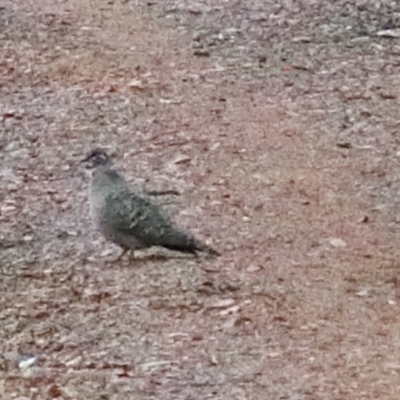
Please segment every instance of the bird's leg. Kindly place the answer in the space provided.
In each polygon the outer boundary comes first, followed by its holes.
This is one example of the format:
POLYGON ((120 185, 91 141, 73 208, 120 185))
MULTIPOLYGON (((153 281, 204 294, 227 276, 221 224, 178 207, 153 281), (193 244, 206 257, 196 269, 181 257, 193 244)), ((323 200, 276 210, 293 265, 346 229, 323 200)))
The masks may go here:
POLYGON ((122 258, 129 250, 129 248, 126 248, 124 247, 122 252, 121 253, 114 262, 119 262, 122 258))

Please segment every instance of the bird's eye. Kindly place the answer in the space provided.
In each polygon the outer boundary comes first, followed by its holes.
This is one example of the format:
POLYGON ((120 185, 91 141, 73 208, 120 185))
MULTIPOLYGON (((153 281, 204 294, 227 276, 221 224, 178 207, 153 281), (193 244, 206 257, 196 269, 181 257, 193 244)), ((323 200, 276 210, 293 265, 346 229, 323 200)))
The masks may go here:
POLYGON ((107 164, 108 160, 108 159, 107 155, 100 153, 95 153, 92 158, 95 165, 103 165, 107 164))
POLYGON ((82 162, 90 162, 93 168, 94 167, 102 165, 106 165, 108 164, 110 160, 107 154, 102 151, 95 150, 91 152, 88 155, 82 162))

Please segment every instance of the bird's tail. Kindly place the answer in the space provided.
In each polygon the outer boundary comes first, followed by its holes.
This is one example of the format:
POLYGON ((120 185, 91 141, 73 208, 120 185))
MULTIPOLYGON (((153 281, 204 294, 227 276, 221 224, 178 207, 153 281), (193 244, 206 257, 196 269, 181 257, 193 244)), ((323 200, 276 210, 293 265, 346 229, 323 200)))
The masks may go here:
POLYGON ((190 236, 183 232, 179 231, 175 231, 174 235, 170 236, 168 242, 164 242, 160 245, 169 249, 186 253, 190 253, 195 255, 199 252, 207 253, 213 256, 220 256, 221 254, 217 251, 211 247, 196 239, 192 236, 190 236))

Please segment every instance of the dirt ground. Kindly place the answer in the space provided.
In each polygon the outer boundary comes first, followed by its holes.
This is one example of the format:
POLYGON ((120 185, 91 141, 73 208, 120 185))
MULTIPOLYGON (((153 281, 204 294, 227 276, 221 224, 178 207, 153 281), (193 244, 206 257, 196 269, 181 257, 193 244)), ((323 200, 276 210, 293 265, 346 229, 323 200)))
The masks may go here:
POLYGON ((400 207, 400 104, 400 7, 394 2, 366 1, 156 0, 147 1, 65 0, 1 0, 0 11, 0 399, 78 399, 93 400, 146 399, 287 400, 400 399, 400 283, 399 277, 400 207), (142 252, 135 261, 112 262, 120 250, 100 237, 91 223, 87 201, 87 180, 77 163, 94 146, 108 147, 132 184, 180 191, 175 221, 224 253, 218 259, 195 259, 170 253, 164 261, 142 252), (20 361, 29 356, 37 357, 33 366, 25 367, 20 361))

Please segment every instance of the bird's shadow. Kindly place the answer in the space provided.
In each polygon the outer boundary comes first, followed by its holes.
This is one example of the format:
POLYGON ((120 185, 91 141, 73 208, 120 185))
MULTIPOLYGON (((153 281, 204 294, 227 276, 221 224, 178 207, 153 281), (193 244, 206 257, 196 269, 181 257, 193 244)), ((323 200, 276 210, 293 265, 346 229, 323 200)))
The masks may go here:
POLYGON ((198 254, 181 254, 172 252, 170 253, 142 253, 134 255, 130 253, 126 256, 124 258, 129 261, 138 261, 136 262, 145 261, 157 261, 180 260, 196 260, 200 258, 198 254))

